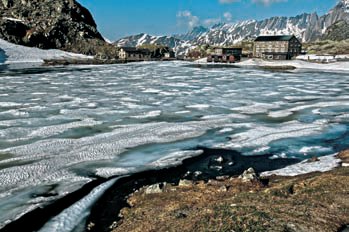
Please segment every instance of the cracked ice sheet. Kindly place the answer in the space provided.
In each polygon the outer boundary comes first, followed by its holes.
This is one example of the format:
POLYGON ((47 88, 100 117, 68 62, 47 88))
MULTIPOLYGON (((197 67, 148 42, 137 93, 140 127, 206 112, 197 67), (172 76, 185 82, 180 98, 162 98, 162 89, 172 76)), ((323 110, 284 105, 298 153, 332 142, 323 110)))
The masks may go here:
MULTIPOLYGON (((24 164, 11 167, 0 170, 0 184, 3 190, 0 194, 0 198, 9 198, 6 202, 10 201, 17 198, 16 192, 28 188, 36 186, 60 184, 58 189, 65 189, 57 194, 64 194, 76 190, 79 186, 73 184, 77 181, 80 185, 91 180, 85 177, 81 177, 73 172, 75 165, 86 163, 93 161, 112 160, 129 148, 147 144, 172 142, 197 137, 203 135, 207 130, 224 126, 229 123, 229 120, 217 120, 211 121, 207 121, 201 121, 181 123, 158 123, 138 124, 130 125, 118 128, 111 132, 78 139, 48 139, 29 144, 1 150, 0 153, 9 154, 13 155, 13 158, 0 161, 0 165, 12 162, 24 162, 24 164)), ((148 168, 153 168, 157 165, 162 166, 171 161, 184 159, 186 155, 191 156, 192 154, 178 152, 180 153, 174 153, 169 157, 160 160, 149 165, 148 168)), ((94 172, 104 177, 109 177, 116 174, 127 174, 127 171, 135 171, 133 170, 120 170, 104 169, 94 170, 90 167, 90 172, 94 172)), ((9 215, 14 215, 21 212, 25 206, 21 206, 18 208, 14 207, 9 215)), ((12 217, 7 218, 8 214, 4 214, 0 221, 4 222, 12 217)), ((28 193, 23 199, 31 200, 33 193, 28 193)), ((32 205, 26 203, 27 207, 32 207, 32 205)), ((1 210, 6 205, 0 205, 1 210)))
POLYGON ((296 121, 292 121, 280 124, 278 127, 270 127, 261 125, 253 124, 249 124, 243 125, 248 127, 247 131, 235 134, 230 137, 230 141, 226 143, 216 145, 216 147, 226 148, 233 149, 239 149, 248 147, 257 148, 261 147, 266 146, 273 141, 279 140, 284 138, 288 138, 306 136, 310 135, 319 134, 327 127, 327 120, 318 120, 312 123, 303 123, 296 121))

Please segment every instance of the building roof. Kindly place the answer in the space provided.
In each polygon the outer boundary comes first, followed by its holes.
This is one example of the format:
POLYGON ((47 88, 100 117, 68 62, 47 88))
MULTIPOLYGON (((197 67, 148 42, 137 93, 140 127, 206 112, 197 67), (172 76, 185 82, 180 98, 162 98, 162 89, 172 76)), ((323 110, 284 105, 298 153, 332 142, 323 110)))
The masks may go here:
POLYGON ((138 48, 137 51, 140 53, 147 55, 151 53, 149 49, 145 49, 141 48, 143 49, 138 48))
POLYGON ((137 50, 137 48, 135 47, 122 47, 119 49, 122 49, 126 52, 136 52, 137 50))
POLYGON ((255 41, 261 41, 259 42, 266 41, 287 41, 291 40, 294 36, 295 35, 277 35, 275 36, 260 36, 255 39, 255 41))
POLYGON ((288 52, 263 52, 263 54, 268 55, 287 55, 290 53, 288 52))
POLYGON ((149 54, 150 52, 150 50, 146 49, 141 49, 134 47, 122 47, 119 49, 123 49, 125 52, 132 53, 136 53, 149 54))
POLYGON ((242 48, 240 47, 215 47, 212 49, 216 49, 231 50, 240 50, 241 49, 242 51, 242 48))

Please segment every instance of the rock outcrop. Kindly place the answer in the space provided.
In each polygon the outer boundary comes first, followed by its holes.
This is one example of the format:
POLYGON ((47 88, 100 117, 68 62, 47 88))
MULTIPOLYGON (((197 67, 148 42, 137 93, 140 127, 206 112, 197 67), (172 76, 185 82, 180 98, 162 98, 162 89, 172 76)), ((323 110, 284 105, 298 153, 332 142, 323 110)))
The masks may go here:
POLYGON ((0 11, 1 15, 0 22, 0 38, 16 44, 47 49, 59 49, 72 52, 81 53, 89 55, 104 54, 108 57, 116 56, 116 52, 111 50, 112 46, 107 44, 97 29, 97 26, 90 12, 80 4, 74 0, 2 0, 0 3, 0 11))
POLYGON ((239 176, 240 180, 241 178, 243 182, 257 181, 259 180, 258 176, 253 168, 249 168, 249 169, 244 171, 242 175, 239 176))

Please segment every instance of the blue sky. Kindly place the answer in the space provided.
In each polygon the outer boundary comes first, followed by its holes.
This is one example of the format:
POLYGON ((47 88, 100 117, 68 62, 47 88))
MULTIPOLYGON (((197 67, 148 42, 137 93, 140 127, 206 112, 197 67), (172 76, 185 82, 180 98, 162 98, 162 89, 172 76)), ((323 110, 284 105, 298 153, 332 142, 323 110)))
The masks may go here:
POLYGON ((249 19, 262 19, 274 16, 293 16, 305 12, 317 12, 321 15, 324 14, 335 5, 338 0, 77 0, 83 5, 89 9, 93 15, 98 25, 100 32, 107 38, 113 40, 129 35, 141 33, 147 33, 155 35, 169 35, 187 32, 192 26, 202 25, 209 26, 217 22, 232 22, 249 19))

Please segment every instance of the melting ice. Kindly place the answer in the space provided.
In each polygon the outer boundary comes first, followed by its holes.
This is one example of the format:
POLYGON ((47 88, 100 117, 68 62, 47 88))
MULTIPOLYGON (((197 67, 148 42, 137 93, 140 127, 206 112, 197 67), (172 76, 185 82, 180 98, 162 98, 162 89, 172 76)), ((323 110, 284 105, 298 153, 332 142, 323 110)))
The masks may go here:
POLYGON ((85 67, 50 68, 19 71, 6 70, 0 74, 0 210, 0 228, 34 208, 44 205, 73 191, 92 180, 94 176, 109 177, 151 168, 176 164, 184 158, 200 154, 196 146, 221 147, 238 150, 246 155, 271 153, 278 157, 297 157, 303 159, 319 154, 324 156, 332 154, 349 145, 348 133, 349 117, 349 75, 329 72, 271 72, 249 69, 199 69, 180 62, 165 63, 149 63, 85 67))

